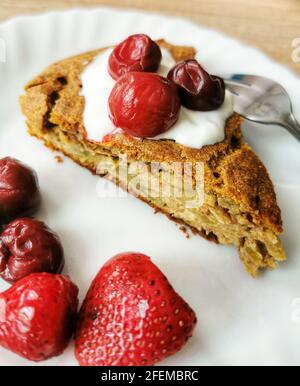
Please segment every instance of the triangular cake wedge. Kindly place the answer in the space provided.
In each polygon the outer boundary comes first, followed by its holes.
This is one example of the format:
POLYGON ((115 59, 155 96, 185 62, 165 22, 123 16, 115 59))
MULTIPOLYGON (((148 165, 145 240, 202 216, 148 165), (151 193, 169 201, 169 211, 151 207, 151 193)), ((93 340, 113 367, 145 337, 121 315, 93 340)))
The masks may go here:
MULTIPOLYGON (((212 241, 223 244, 234 244, 238 249, 246 270, 255 277, 261 268, 275 268, 278 262, 286 259, 279 237, 282 232, 281 212, 277 204, 273 185, 265 167, 249 146, 243 142, 241 127, 243 120, 238 114, 230 116, 224 129, 226 134, 223 142, 198 149, 188 148, 169 140, 143 140, 126 136, 120 133, 100 144, 88 140, 83 122, 83 116, 85 100, 80 94, 81 86, 80 75, 87 65, 103 52, 103 48, 61 61, 52 65, 25 86, 26 94, 21 97, 22 112, 26 115, 30 134, 43 140, 48 147, 62 152, 95 174, 100 165, 110 162, 118 168, 119 156, 125 156, 129 167, 139 161, 149 166, 151 162, 164 163, 204 163, 204 183, 205 199, 202 205, 187 208, 185 194, 180 198, 162 197, 156 194, 146 194, 143 186, 128 188, 130 192, 166 215, 171 219, 192 229, 192 231, 212 241)), ((173 46, 162 40, 158 43, 170 52, 176 61, 195 57, 194 48, 173 46)), ((128 187, 122 179, 106 171, 105 176, 124 188, 128 187)))

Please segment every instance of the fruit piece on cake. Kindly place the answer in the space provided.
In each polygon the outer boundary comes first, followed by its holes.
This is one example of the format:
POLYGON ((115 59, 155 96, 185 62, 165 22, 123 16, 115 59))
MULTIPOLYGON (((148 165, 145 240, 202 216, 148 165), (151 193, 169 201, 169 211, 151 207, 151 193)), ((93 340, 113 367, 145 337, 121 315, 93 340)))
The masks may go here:
POLYGON ((116 47, 96 50, 55 63, 26 85, 26 94, 21 97, 22 110, 26 117, 30 134, 43 140, 48 147, 60 151, 91 171, 109 179, 175 221, 188 227, 195 233, 217 243, 235 245, 247 271, 255 277, 261 268, 274 268, 286 258, 279 237, 282 232, 281 212, 277 204, 273 185, 265 167, 249 146, 243 140, 241 129, 243 118, 233 112, 232 96, 225 89, 224 82, 221 78, 209 74, 195 59, 195 50, 191 47, 172 46, 163 40, 155 42, 144 35, 133 35, 116 47), (190 189, 186 189, 182 182, 191 179, 190 189), (162 181, 168 181, 170 193, 166 187, 162 181), (126 173, 120 173, 125 163, 126 173))

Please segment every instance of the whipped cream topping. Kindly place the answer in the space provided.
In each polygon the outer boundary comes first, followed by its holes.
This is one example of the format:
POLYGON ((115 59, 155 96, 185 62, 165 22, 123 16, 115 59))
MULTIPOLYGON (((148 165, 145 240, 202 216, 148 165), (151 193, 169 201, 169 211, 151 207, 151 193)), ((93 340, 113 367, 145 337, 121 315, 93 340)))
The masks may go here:
MULTIPOLYGON (((97 142, 101 142, 104 137, 117 129, 109 118, 109 114, 108 99, 115 82, 108 73, 108 59, 113 49, 108 49, 95 58, 91 63, 87 65, 81 76, 82 87, 81 94, 85 99, 84 117, 83 118, 88 140, 97 142)), ((174 140, 178 143, 191 148, 200 148, 206 145, 211 145, 223 141, 225 136, 224 128, 227 120, 233 113, 233 96, 226 90, 225 101, 219 109, 213 111, 205 112, 190 110, 182 106, 180 112, 179 118, 175 125, 166 132, 151 139, 151 140, 166 139, 174 140)), ((163 76, 167 76, 168 72, 176 64, 169 51, 162 49, 162 61, 158 73, 163 76)))

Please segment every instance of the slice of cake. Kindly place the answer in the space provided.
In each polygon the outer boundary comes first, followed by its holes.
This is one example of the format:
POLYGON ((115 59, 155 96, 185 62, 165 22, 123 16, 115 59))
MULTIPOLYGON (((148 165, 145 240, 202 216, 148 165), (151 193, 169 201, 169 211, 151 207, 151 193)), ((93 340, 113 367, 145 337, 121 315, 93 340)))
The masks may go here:
MULTIPOLYGON (((100 49, 55 63, 25 86, 26 93, 21 99, 22 112, 26 115, 30 134, 43 140, 48 147, 62 152, 92 172, 103 175, 178 223, 190 228, 194 232, 211 241, 223 244, 233 244, 238 248, 242 262, 249 273, 255 277, 260 268, 275 268, 278 262, 286 259, 285 254, 278 236, 282 233, 282 221, 273 186, 265 167, 249 146, 243 142, 241 127, 243 120, 239 115, 233 113, 226 120, 222 132, 223 138, 216 139, 215 143, 203 146, 191 146, 183 140, 175 140, 166 132, 152 138, 138 138, 120 130, 116 130, 102 138, 99 131, 99 140, 96 140, 97 121, 94 130, 88 130, 87 125, 93 125, 93 115, 87 118, 88 98, 84 95, 83 84, 83 77, 87 78, 86 69, 106 54, 108 49, 100 49), (187 176, 191 178, 195 197, 184 189, 182 181, 187 176), (164 177, 166 177, 173 194, 165 194, 164 177), (161 181, 154 188, 149 189, 149 180, 161 181), (197 201, 198 194, 204 185, 204 199, 197 201), (126 162, 127 173, 119 173, 126 162), (194 172, 199 164, 203 174, 194 172), (186 164, 192 168, 173 168, 186 164), (137 162, 143 165, 142 171, 136 167, 137 162), (204 177, 204 184, 200 176, 204 177)), ((194 58, 195 52, 194 48, 174 46, 159 40, 158 45, 177 62, 194 58)), ((100 76, 97 89, 100 109, 100 99, 104 94, 104 88, 108 86, 100 76)), ((84 82, 93 87, 93 78, 84 82)))

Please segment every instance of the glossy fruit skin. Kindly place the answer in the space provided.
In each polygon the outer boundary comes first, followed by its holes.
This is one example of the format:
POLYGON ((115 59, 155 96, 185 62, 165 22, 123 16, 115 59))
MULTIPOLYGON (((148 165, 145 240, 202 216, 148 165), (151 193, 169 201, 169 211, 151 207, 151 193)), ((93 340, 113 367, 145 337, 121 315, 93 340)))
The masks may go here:
POLYGON ((41 198, 37 176, 33 170, 19 161, 9 157, 7 157, 0 160, 0 224, 4 224, 18 217, 33 215, 39 208, 41 203, 41 198))
POLYGON ((196 323, 196 317, 194 312, 189 306, 174 290, 164 275, 151 261, 149 257, 138 253, 125 253, 116 256, 106 263, 95 278, 88 292, 80 312, 75 337, 75 354, 80 366, 129 366, 152 365, 179 351, 192 334, 196 323))
POLYGON ((165 132, 175 124, 178 118, 181 105, 178 93, 175 85, 167 79, 153 73, 129 72, 123 76, 118 80, 111 93, 109 99, 109 103, 110 117, 115 126, 122 129, 129 135, 142 138, 154 137, 165 132))
POLYGON ((134 71, 139 72, 156 72, 161 62, 162 56, 161 50, 157 43, 153 41, 150 37, 144 34, 135 34, 137 35, 132 35, 115 47, 109 58, 108 70, 113 79, 117 80, 123 75, 128 72, 134 71))
POLYGON ((9 350, 31 361, 42 361, 61 354, 65 350, 74 331, 78 302, 78 289, 67 276, 44 273, 37 273, 28 276, 15 283, 10 289, 0 294, 0 345, 9 350))
POLYGON ((28 275, 37 272, 60 273, 64 265, 64 252, 58 235, 51 230, 46 224, 37 220, 28 218, 20 218, 8 224, 4 229, 0 237, 0 276, 5 280, 11 283, 15 282, 28 275))
POLYGON ((225 84, 223 79, 221 78, 207 73, 196 60, 189 60, 179 63, 171 69, 167 78, 176 84, 182 105, 192 110, 203 111, 209 111, 218 109, 223 104, 225 97, 225 84))

